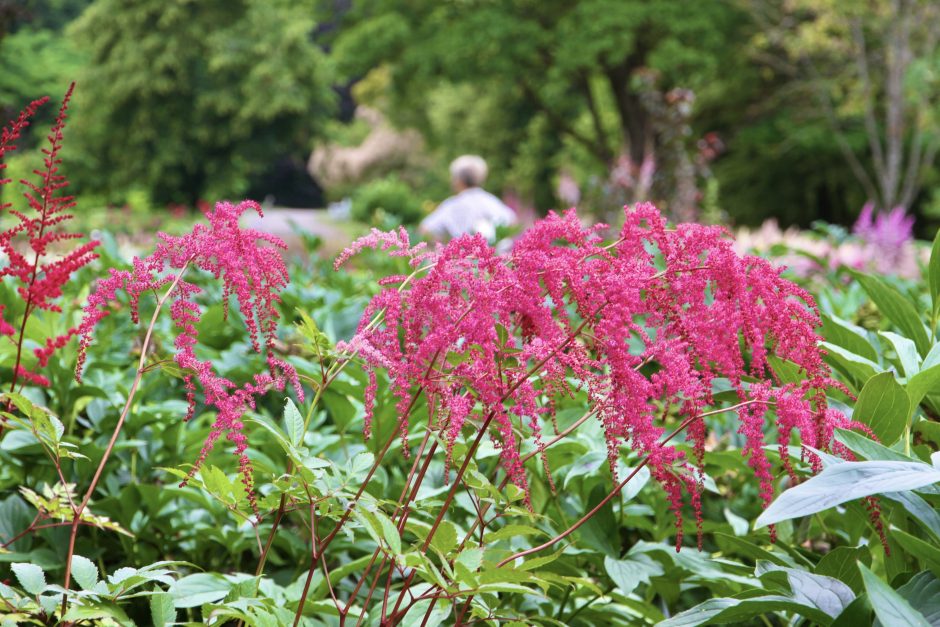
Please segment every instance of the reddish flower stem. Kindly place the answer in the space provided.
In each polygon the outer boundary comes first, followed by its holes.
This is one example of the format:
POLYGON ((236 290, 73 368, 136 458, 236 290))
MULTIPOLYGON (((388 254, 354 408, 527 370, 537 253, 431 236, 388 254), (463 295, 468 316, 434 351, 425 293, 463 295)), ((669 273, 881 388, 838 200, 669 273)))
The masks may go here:
MULTIPOLYGON (((632 472, 611 491, 606 497, 574 524, 560 534, 540 545, 516 553, 504 559, 497 564, 497 569, 517 559, 540 551, 552 546, 570 535, 584 524, 591 518, 603 507, 619 494, 629 481, 644 467, 649 463, 651 457, 647 456, 634 468, 632 472)), ((672 432, 657 444, 662 448, 670 441, 695 421, 707 416, 734 410, 751 404, 758 403, 773 404, 769 401, 749 400, 727 408, 701 413, 687 418, 672 432)))
MULTIPOLYGON (((83 499, 76 509, 74 509, 65 566, 65 571, 63 587, 68 590, 70 585, 71 573, 71 564, 74 551, 78 527, 81 522, 81 516, 88 504, 101 477, 104 467, 112 452, 119 434, 128 415, 141 380, 145 370, 144 366, 153 331, 160 311, 176 288, 189 266, 189 260, 182 267, 174 279, 169 288, 158 301, 145 335, 141 350, 141 354, 135 378, 129 392, 127 400, 104 453, 83 499)), ((63 594, 62 609, 63 615, 67 605, 67 594, 63 594)))

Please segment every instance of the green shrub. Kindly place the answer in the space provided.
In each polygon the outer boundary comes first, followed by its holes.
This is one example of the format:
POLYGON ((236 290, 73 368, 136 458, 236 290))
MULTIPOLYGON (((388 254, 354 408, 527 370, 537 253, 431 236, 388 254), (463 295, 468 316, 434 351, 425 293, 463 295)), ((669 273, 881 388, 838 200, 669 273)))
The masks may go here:
POLYGON ((354 192, 352 199, 352 217, 357 220, 375 225, 390 226, 401 224, 416 224, 423 216, 421 201, 407 184, 393 177, 387 177, 369 182, 354 192))

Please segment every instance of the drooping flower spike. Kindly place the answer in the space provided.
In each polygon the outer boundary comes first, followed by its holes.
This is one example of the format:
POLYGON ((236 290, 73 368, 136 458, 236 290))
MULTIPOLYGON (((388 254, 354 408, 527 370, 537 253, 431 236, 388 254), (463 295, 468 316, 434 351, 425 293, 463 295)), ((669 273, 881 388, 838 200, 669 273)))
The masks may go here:
POLYGON ((190 474, 196 472, 223 433, 234 444, 249 497, 253 499, 250 465, 246 452, 248 441, 244 433, 243 413, 255 407, 256 398, 271 389, 281 391, 290 382, 302 402, 304 394, 294 367, 274 354, 280 294, 290 280, 279 250, 287 247, 278 237, 239 226, 239 217, 246 211, 262 212, 257 202, 245 201, 236 205, 222 201, 205 213, 209 224, 197 224, 190 233, 176 237, 161 232, 154 254, 144 259, 134 258, 132 271, 111 269, 109 276, 99 281, 84 310, 84 317, 79 330, 80 348, 76 377, 80 380, 88 347, 92 344, 97 324, 110 314, 120 291, 126 292, 130 302, 130 315, 135 323, 139 323, 139 299, 149 293, 169 290, 170 310, 177 331, 174 360, 183 370, 189 405, 186 420, 193 416, 197 400, 197 389, 201 389, 204 404, 216 411, 216 418, 209 436, 190 474), (217 374, 211 362, 197 357, 198 336, 196 328, 203 311, 197 299, 202 290, 184 277, 193 270, 205 271, 222 283, 224 306, 227 315, 230 298, 234 296, 250 336, 252 349, 266 356, 268 371, 255 375, 252 381, 239 384, 217 374))
MULTIPOLYGON (((399 289, 389 285, 371 301, 348 348, 357 352, 370 372, 366 432, 371 429, 375 369, 386 369, 398 406, 402 437, 409 432, 407 405, 419 390, 425 394, 450 453, 467 427, 490 423, 490 435, 509 480, 527 491, 527 473, 521 462, 521 433, 542 451, 542 430, 554 420, 555 398, 584 389, 605 434, 612 473, 624 445, 649 459, 650 472, 666 491, 677 518, 677 544, 681 542, 683 493, 688 492, 698 523, 706 429, 699 415, 716 404, 712 393, 718 383, 737 392, 739 431, 746 439, 745 453, 758 478, 765 504, 773 498, 771 464, 765 453, 766 433, 775 428, 781 448, 796 434, 802 443, 823 450, 830 449, 834 429, 856 426, 846 417, 825 407, 825 389, 833 384, 818 347, 818 315, 811 297, 763 259, 737 256, 724 229, 685 223, 671 230, 654 205, 644 203, 627 210, 618 240, 606 246, 599 234, 605 226, 583 227, 574 211, 550 215, 523 234, 508 255, 498 256, 482 237, 463 236, 438 249, 427 272, 399 289), (771 355, 794 363, 805 376, 805 384, 781 384, 769 363, 771 355), (665 432, 681 424, 694 450, 690 460, 679 448, 663 443, 665 432), (381 312, 381 324, 370 322, 381 312)), ((340 256, 340 263, 365 246, 397 247, 395 254, 427 259, 398 234, 371 234, 340 256)))

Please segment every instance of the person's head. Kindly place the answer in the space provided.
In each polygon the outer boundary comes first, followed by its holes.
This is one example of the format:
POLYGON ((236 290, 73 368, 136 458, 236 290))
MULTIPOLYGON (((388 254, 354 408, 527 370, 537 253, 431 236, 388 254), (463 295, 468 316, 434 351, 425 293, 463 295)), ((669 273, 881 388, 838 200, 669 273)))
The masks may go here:
POLYGON ((450 166, 450 170, 452 186, 456 191, 460 191, 475 187, 481 187, 485 181, 488 171, 486 163, 484 159, 476 155, 463 155, 454 160, 450 166))

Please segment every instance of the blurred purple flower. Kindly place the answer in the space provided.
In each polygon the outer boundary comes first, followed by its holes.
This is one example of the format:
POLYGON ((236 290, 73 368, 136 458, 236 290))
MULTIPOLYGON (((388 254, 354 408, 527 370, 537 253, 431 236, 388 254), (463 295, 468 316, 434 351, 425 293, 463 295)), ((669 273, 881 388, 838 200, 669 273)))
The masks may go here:
POLYGON ((865 242, 869 260, 879 272, 890 273, 898 273, 907 249, 913 238, 914 217, 907 215, 904 206, 897 206, 889 211, 874 213, 874 204, 869 201, 863 207, 859 217, 853 228, 853 233, 865 242))

